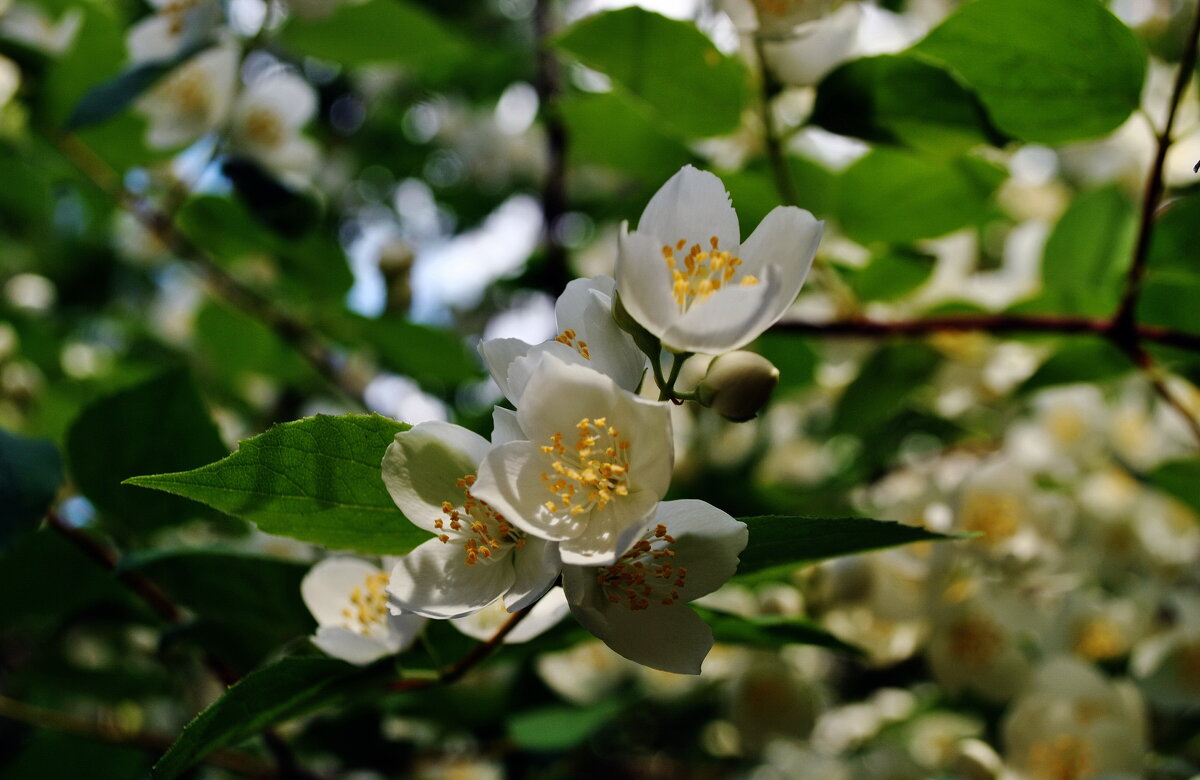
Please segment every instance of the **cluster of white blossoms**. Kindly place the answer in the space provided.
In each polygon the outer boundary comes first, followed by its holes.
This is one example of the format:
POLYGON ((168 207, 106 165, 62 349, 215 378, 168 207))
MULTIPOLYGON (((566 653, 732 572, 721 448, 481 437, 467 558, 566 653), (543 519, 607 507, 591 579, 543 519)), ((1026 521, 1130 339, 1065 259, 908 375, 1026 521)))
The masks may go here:
MULTIPOLYGON (((745 396, 761 407, 779 375, 769 363, 748 361, 749 371, 710 370, 702 393, 677 393, 673 386, 681 361, 695 353, 724 353, 747 344, 781 316, 796 296, 813 258, 823 225, 794 206, 775 209, 744 245, 728 194, 717 177, 686 166, 652 198, 634 232, 622 232, 615 278, 578 279, 567 286, 556 307, 558 336, 537 346, 507 338, 484 342, 480 350, 492 376, 514 409, 495 408, 492 440, 449 422, 424 422, 396 435, 382 462, 382 479, 399 509, 431 538, 393 564, 389 573, 355 561, 360 576, 320 585, 331 593, 315 642, 329 653, 359 663, 399 650, 413 636, 411 617, 460 620, 499 608, 510 614, 533 607, 523 624, 543 629, 562 617, 561 602, 588 631, 626 658, 659 670, 697 675, 714 639, 711 630, 688 603, 717 589, 734 574, 749 537, 746 525, 699 499, 662 501, 670 486, 674 460, 670 405, 687 397, 720 408, 719 400, 749 418, 733 396, 745 396), (544 608, 546 594, 560 581, 562 596, 544 608), (673 364, 670 381, 663 379, 663 351, 673 364), (355 650, 369 641, 373 654, 355 650)), ((325 576, 319 565, 310 576, 310 591, 325 576)))
POLYGON ((251 158, 285 179, 303 183, 315 170, 319 160, 317 144, 302 135, 301 130, 315 115, 318 105, 317 93, 305 79, 282 66, 264 69, 244 87, 239 76, 244 53, 241 43, 223 24, 223 13, 217 0, 152 0, 156 11, 131 29, 126 44, 133 65, 168 63, 186 57, 134 104, 148 122, 146 144, 155 149, 174 149, 184 147, 215 131, 223 134, 220 150, 251 158))

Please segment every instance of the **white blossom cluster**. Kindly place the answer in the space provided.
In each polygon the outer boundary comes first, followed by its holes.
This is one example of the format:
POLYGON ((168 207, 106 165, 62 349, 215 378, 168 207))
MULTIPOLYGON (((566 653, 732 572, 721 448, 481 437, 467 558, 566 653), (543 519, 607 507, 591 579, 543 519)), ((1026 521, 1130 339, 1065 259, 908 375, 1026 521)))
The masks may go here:
MULTIPOLYGON (((586 629, 626 658, 655 669, 697 675, 713 641, 711 628, 686 604, 717 589, 734 574, 748 537, 746 525, 701 500, 663 500, 671 483, 675 455, 668 391, 649 380, 661 347, 673 354, 731 352, 751 341, 779 318, 798 293, 816 249, 822 226, 807 211, 785 206, 773 211, 743 245, 730 199, 716 176, 687 167, 671 178, 649 202, 635 231, 623 231, 615 278, 599 277, 571 282, 555 305, 559 335, 536 346, 509 338, 483 342, 480 350, 492 376, 514 409, 496 407, 491 441, 457 425, 438 421, 421 423, 397 435, 382 461, 383 480, 399 509, 432 538, 383 570, 361 561, 331 558, 315 567, 305 582, 304 597, 321 625, 315 640, 327 652, 361 664, 403 648, 421 627, 417 617, 460 621, 492 611, 513 613, 537 605, 522 625, 527 637, 560 619, 564 609, 547 607, 545 596, 560 580, 564 605, 586 629), (622 308, 634 322, 627 331, 617 322, 622 308)), ((702 402, 748 393, 759 406, 766 399, 743 374, 717 371, 702 402)), ((764 377, 770 391, 778 374, 771 366, 764 377)))

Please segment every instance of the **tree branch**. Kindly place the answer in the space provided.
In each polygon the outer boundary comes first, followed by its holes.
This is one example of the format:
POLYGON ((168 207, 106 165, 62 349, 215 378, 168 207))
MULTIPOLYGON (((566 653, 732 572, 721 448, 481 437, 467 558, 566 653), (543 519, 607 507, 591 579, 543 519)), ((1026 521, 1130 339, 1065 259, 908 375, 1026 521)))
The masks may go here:
POLYGON ((557 233, 560 219, 567 210, 566 172, 567 132, 556 102, 561 91, 561 75, 559 63, 547 42, 555 29, 551 0, 535 0, 532 17, 537 48, 535 82, 546 138, 546 170, 540 193, 543 222, 543 243, 546 265, 544 281, 548 289, 561 290, 569 280, 566 262, 566 251, 557 233))
POLYGON ((305 323, 282 310, 264 296, 238 282, 207 253, 179 231, 168 214, 155 208, 144 199, 125 188, 116 172, 77 137, 45 131, 45 135, 66 159, 107 196, 137 219, 139 223, 180 258, 187 260, 218 296, 252 318, 262 323, 300 354, 313 369, 335 389, 348 398, 362 404, 363 384, 344 369, 342 360, 316 332, 305 323))
POLYGON ((503 642, 504 638, 519 625, 533 609, 533 604, 515 613, 486 641, 475 646, 471 651, 455 662, 439 671, 436 677, 405 678, 395 681, 390 688, 395 691, 407 691, 418 690, 455 682, 497 650, 503 642))

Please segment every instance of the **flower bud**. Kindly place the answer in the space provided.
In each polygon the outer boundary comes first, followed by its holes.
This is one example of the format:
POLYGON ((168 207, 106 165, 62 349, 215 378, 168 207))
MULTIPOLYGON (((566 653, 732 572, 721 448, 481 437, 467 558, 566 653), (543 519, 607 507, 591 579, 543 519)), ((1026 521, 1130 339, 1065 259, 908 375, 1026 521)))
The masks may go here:
POLYGON ((779 371, 772 363, 758 354, 746 351, 733 351, 719 356, 713 359, 704 378, 697 387, 698 400, 703 405, 713 409, 727 419, 738 422, 752 419, 766 404, 779 381, 779 371))

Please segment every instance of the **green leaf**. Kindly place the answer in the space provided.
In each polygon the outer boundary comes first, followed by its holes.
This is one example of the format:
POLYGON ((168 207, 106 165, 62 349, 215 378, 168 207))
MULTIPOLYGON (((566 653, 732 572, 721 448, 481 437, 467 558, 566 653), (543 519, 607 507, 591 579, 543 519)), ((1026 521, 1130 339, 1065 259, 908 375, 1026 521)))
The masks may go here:
POLYGON ((1193 458, 1173 461, 1162 464, 1145 476, 1146 481, 1155 487, 1179 500, 1196 512, 1200 514, 1200 459, 1193 458))
POLYGON ((618 700, 609 698, 589 707, 583 708, 560 706, 547 707, 515 714, 508 722, 508 737, 520 748, 535 752, 558 752, 577 747, 601 729, 621 711, 623 704, 618 700))
POLYGON ((819 518, 783 516, 739 518, 749 527, 749 543, 740 556, 737 578, 784 567, 791 568, 809 565, 822 560, 923 541, 947 541, 957 538, 936 533, 914 526, 862 518, 819 518))
POLYGON ((935 267, 935 258, 915 251, 906 251, 902 249, 873 259, 864 269, 848 269, 844 275, 847 282, 859 299, 866 301, 886 301, 898 299, 914 291, 929 279, 935 267))
POLYGON ((66 124, 66 130, 77 130, 84 127, 101 123, 123 111, 143 93, 169 72, 206 48, 207 44, 189 47, 170 58, 141 63, 125 69, 112 79, 89 89, 76 104, 66 124))
POLYGON ((312 375, 311 367, 273 331, 259 321, 238 310, 214 301, 204 305, 196 315, 194 333, 197 350, 207 368, 235 386, 242 386, 239 381, 250 375, 267 377, 276 382, 290 383, 312 375))
POLYGON ((978 100, 944 69, 909 55, 887 55, 855 60, 836 69, 821 82, 810 121, 830 131, 871 141, 905 146, 928 153, 955 156, 989 140, 995 135, 978 100))
POLYGON ((1028 141, 1053 144, 1101 135, 1115 129, 1138 107, 1147 58, 1128 27, 1095 0, 976 0, 964 3, 912 50, 952 68, 978 94, 998 129, 1028 141))
MULTIPOLYGON (((306 564, 260 555, 206 549, 158 550, 122 559, 120 570, 140 572, 160 587, 173 601, 238 638, 242 665, 251 666, 284 642, 311 633, 316 625, 300 596, 300 583, 310 567, 306 564)), ((224 660, 233 660, 223 653, 224 660)))
POLYGON ((293 16, 279 35, 283 44, 297 52, 344 65, 397 64, 408 67, 419 75, 442 74, 470 55, 471 45, 455 30, 418 4, 401 0, 368 0, 368 2, 340 4, 330 16, 308 19, 293 16))
POLYGON ((1193 271, 1160 271, 1147 274, 1138 303, 1138 320, 1144 324, 1161 326, 1193 332, 1200 332, 1200 280, 1193 271))
POLYGON ((77 105, 87 92, 99 82, 118 72, 125 59, 124 29, 110 9, 96 3, 82 3, 74 7, 80 15, 80 23, 69 49, 60 56, 52 60, 38 94, 41 100, 39 108, 44 112, 44 118, 51 126, 62 127, 66 125, 77 105))
POLYGON ((49 440, 28 438, 0 429, 0 497, 0 550, 5 550, 22 532, 35 528, 50 506, 63 479, 61 459, 57 447, 49 440))
POLYGON ((962 157, 948 161, 925 157, 894 149, 878 148, 858 160, 843 173, 839 181, 836 214, 844 230, 860 243, 881 242, 903 243, 918 239, 936 237, 982 220, 989 211, 992 195, 1006 175, 996 166, 973 157, 962 157))
POLYGON ((835 430, 862 435, 884 424, 907 404, 912 393, 928 382, 941 360, 940 354, 930 346, 920 343, 897 343, 883 346, 869 357, 861 368, 859 374, 846 389, 837 404, 833 426, 835 430))
MULTIPOLYGON (((720 176, 731 196, 739 217, 739 221, 746 238, 749 234, 770 211, 783 204, 771 170, 764 164, 752 165, 735 172, 722 172, 720 176)), ((834 199, 835 177, 831 172, 816 162, 798 156, 788 156, 786 162, 788 175, 797 197, 797 205, 810 211, 822 217, 831 211, 834 199)))
POLYGON ((1128 358, 1118 349, 1105 339, 1079 337, 1063 344, 1027 379, 1017 389, 1017 394, 1025 394, 1051 386, 1083 382, 1093 383, 1107 380, 1128 373, 1133 367, 1128 358))
POLYGON ((567 146, 568 157, 573 164, 591 164, 636 175, 647 188, 655 187, 693 158, 685 146, 651 118, 651 113, 643 106, 635 105, 633 98, 617 92, 601 93, 577 93, 564 96, 556 103, 571 142, 567 146))
POLYGON ((432 537, 408 521, 395 506, 382 481, 380 461, 396 433, 409 429, 405 424, 376 415, 317 416, 275 426, 263 434, 241 442, 239 450, 220 461, 190 471, 142 476, 127 480, 128 484, 164 491, 198 501, 226 513, 254 523, 264 531, 326 546, 369 554, 402 554, 432 537))
POLYGON ((862 653, 859 649, 842 641, 808 619, 773 616, 744 617, 720 611, 703 608, 691 605, 712 628, 715 641, 724 643, 776 649, 789 644, 813 645, 855 654, 862 653))
POLYGON ((153 494, 121 484, 126 478, 151 471, 191 469, 228 453, 187 370, 176 368, 102 398, 85 407, 72 424, 66 436, 66 455, 78 489, 102 512, 108 525, 120 535, 130 534, 138 536, 200 515, 197 505, 170 496, 153 494))
POLYGON ((1147 270, 1152 274, 1157 271, 1196 273, 1196 254, 1197 226, 1200 222, 1200 194, 1169 201, 1157 221, 1153 232, 1147 270))
POLYGON ((625 91, 643 100, 659 121, 686 138, 702 138, 732 131, 738 126, 748 97, 748 74, 742 63, 719 52, 710 40, 691 23, 673 20, 639 8, 631 7, 589 16, 566 30, 555 42, 558 48, 587 66, 603 73, 625 91))
POLYGON ((453 332, 411 322, 399 316, 385 315, 378 318, 347 316, 332 324, 329 330, 352 342, 365 341, 375 349, 381 362, 388 370, 409 376, 422 385, 438 389, 452 388, 480 378, 482 374, 482 363, 467 346, 462 338, 453 332))
POLYGON ((222 696, 187 725, 176 741, 154 766, 151 775, 156 780, 175 778, 213 751, 240 742, 280 722, 297 717, 340 699, 348 694, 348 684, 354 677, 363 675, 364 671, 338 660, 321 657, 288 657, 251 673, 229 688, 222 696))
POLYGON ((1060 219, 1045 246, 1042 266, 1043 290, 1038 299, 1021 307, 1027 311, 1030 307, 1067 314, 1105 316, 1114 311, 1120 297, 1123 280, 1131 258, 1136 229, 1136 215, 1134 205, 1118 187, 1112 186, 1080 194, 1060 219))
POLYGON ((815 380, 819 357, 809 340, 799 336, 768 331, 758 338, 750 349, 771 361, 780 372, 780 382, 779 391, 795 390, 811 386, 815 380))

